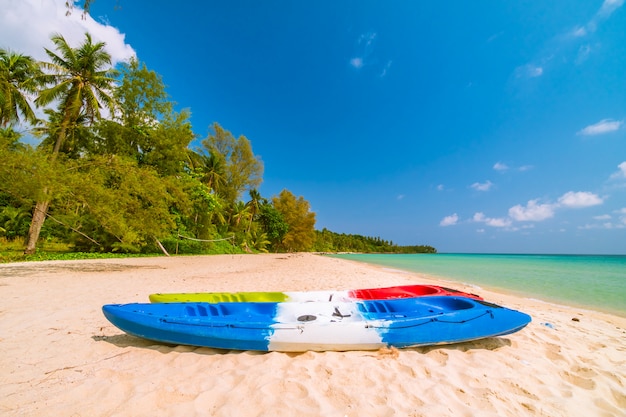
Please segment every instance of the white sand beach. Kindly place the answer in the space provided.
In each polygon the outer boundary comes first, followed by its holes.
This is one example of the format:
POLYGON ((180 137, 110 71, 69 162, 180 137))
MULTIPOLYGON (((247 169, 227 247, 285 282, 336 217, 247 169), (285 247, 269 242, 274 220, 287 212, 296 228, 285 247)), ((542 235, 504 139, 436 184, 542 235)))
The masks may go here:
POLYGON ((455 416, 585 416, 626 416, 626 318, 492 292, 436 280, 421 274, 409 273, 311 254, 284 254, 166 257, 0 264, 0 416, 221 416, 266 417, 285 416, 455 416), (161 344, 129 336, 109 323, 100 311, 104 303, 148 302, 149 293, 215 291, 293 291, 382 287, 409 283, 440 284, 479 294, 487 300, 531 314, 533 322, 517 334, 454 345, 394 350, 335 352, 308 352, 299 354, 243 352, 161 344))

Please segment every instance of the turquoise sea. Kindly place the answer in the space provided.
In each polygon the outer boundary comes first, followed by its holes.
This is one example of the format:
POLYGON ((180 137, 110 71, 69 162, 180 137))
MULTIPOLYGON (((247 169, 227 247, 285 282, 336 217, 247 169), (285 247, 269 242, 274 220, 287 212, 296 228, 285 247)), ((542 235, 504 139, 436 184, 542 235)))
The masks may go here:
POLYGON ((342 254, 335 257, 385 266, 389 268, 423 273, 447 280, 470 284, 486 289, 492 289, 550 302, 581 307, 626 316, 626 255, 545 255, 483 254, 418 254, 404 255, 382 254, 342 254))

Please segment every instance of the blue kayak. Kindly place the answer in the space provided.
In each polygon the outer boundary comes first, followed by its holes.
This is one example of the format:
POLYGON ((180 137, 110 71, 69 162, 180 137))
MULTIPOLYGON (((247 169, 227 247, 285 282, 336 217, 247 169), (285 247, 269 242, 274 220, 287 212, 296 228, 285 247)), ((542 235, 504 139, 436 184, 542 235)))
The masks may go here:
POLYGON ((519 331, 531 321, 530 315, 480 300, 451 296, 426 297, 367 301, 341 302, 242 302, 206 303, 202 302, 157 304, 151 303, 111 304, 103 306, 103 313, 110 322, 128 334, 159 342, 225 349, 287 352, 320 351, 373 350, 391 346, 399 348, 456 343, 505 335, 519 331))

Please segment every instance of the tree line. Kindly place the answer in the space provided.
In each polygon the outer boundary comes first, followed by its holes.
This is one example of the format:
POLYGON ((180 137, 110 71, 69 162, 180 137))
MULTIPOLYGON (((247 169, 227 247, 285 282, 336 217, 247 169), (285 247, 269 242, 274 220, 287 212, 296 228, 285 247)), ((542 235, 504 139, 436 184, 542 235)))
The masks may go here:
POLYGON ((306 200, 285 189, 277 196, 265 198, 257 191, 262 181, 263 161, 253 152, 251 143, 244 135, 237 137, 217 123, 213 123, 206 138, 199 138, 193 133, 188 110, 176 112, 160 76, 135 59, 114 68, 102 42, 94 42, 88 33, 78 47, 71 47, 61 34, 52 35, 54 50, 44 49, 49 59, 41 63, 21 53, 0 49, 0 211, 0 235, 9 240, 23 239, 26 254, 35 252, 41 241, 62 241, 81 252, 172 253, 299 251, 432 252, 431 247, 400 247, 378 239, 315 230, 315 216, 306 200), (37 139, 40 143, 35 147, 24 142, 25 133, 37 139), (190 144, 198 138, 201 146, 190 150, 190 144))
POLYGON ((337 233, 328 230, 325 228, 320 231, 316 230, 316 237, 314 250, 317 252, 350 252, 373 253, 395 253, 399 254, 422 253, 438 253, 433 246, 423 245, 399 246, 391 241, 384 240, 378 237, 371 237, 353 234, 337 233))

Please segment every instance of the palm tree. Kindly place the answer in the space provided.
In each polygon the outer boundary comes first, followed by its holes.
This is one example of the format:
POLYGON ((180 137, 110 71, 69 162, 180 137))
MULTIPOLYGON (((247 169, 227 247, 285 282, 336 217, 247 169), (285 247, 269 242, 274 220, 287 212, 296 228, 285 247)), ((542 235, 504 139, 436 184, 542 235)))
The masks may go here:
POLYGON ((101 117, 100 109, 104 103, 113 114, 115 107, 115 101, 112 95, 112 91, 115 81, 115 71, 111 66, 111 56, 104 50, 105 42, 92 43, 91 35, 86 32, 84 43, 77 49, 71 48, 60 34, 52 36, 51 40, 55 44, 60 55, 45 49, 52 62, 42 62, 42 68, 50 72, 41 77, 42 84, 51 86, 41 91, 35 102, 39 106, 45 106, 56 101, 60 101, 59 108, 62 118, 53 151, 53 155, 58 153, 66 137, 68 129, 74 125, 79 118, 85 117, 92 123, 101 117))
POLYGON ((231 211, 230 223, 234 228, 238 228, 243 220, 247 219, 251 215, 250 210, 250 206, 249 206, 241 201, 238 201, 232 206, 231 211))
POLYGON ((29 56, 22 55, 11 51, 0 49, 0 127, 6 127, 11 123, 19 123, 21 114, 26 122, 34 123, 37 119, 29 102, 27 96, 30 93, 35 93, 37 88, 37 83, 35 82, 40 74, 39 68, 36 62, 29 56))
POLYGON ((247 236, 250 247, 261 252, 265 253, 269 252, 267 248, 271 243, 268 239, 267 234, 261 231, 253 231, 247 234, 247 236))
POLYGON ((4 207, 2 211, 0 211, 0 233, 1 233, 10 238, 18 236, 28 220, 30 208, 24 207, 16 207, 9 205, 4 207))
MULTIPOLYGON (((55 45, 58 53, 45 49, 52 62, 42 62, 42 69, 49 71, 40 77, 43 84, 49 87, 41 91, 34 103, 39 106, 45 106, 53 102, 58 102, 61 118, 58 128, 55 132, 56 138, 52 154, 53 159, 58 154, 69 132, 82 117, 93 123, 95 119, 101 118, 100 110, 103 104, 113 112, 115 103, 111 93, 115 80, 115 73, 111 66, 111 56, 104 50, 105 42, 93 43, 90 34, 86 33, 84 42, 77 48, 71 48, 61 34, 53 35, 51 39, 55 45)), ((36 203, 29 232, 25 254, 34 253, 41 229, 46 217, 50 199, 45 199, 36 203)))
POLYGON ((203 166, 204 175, 203 180, 204 183, 217 194, 221 196, 221 192, 227 183, 224 160, 220 157, 214 154, 207 155, 201 155, 203 166))
POLYGON ((250 215, 247 231, 249 233, 251 229, 252 223, 256 215, 259 213, 262 202, 263 204, 263 199, 261 195, 257 189, 252 189, 248 191, 251 199, 246 204, 250 209, 251 214, 250 215))

